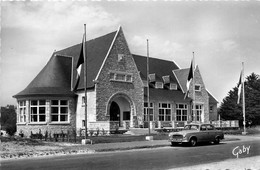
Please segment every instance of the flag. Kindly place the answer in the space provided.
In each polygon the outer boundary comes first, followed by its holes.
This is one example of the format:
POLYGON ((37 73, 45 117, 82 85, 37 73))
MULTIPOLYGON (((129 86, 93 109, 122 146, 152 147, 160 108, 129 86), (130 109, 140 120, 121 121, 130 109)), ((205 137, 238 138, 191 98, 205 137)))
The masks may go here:
POLYGON ((242 71, 241 71, 239 80, 238 85, 238 97, 237 104, 239 104, 240 100, 241 91, 242 87, 242 71))
POLYGON ((74 87, 74 90, 76 90, 78 86, 79 83, 81 70, 83 66, 84 60, 84 56, 83 52, 85 45, 85 35, 84 33, 83 38, 80 54, 77 62, 76 69, 76 83, 74 87))
POLYGON ((193 59, 191 62, 191 66, 190 67, 187 81, 186 85, 187 89, 185 96, 185 98, 186 98, 189 91, 190 84, 193 78, 193 59))

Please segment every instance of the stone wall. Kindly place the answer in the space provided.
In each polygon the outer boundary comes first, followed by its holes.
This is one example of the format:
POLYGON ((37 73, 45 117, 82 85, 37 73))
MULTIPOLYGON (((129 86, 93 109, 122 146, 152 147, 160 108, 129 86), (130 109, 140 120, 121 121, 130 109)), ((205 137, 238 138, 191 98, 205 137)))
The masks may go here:
POLYGON ((97 106, 96 104, 97 121, 110 121, 110 116, 108 112, 109 108, 109 103, 112 96, 116 96, 118 94, 123 95, 131 101, 131 120, 130 125, 131 127, 136 126, 136 122, 142 122, 143 102, 143 95, 144 97, 143 91, 142 82, 138 71, 133 58, 130 52, 122 30, 120 29, 116 38, 113 46, 109 54, 105 60, 104 64, 98 76, 96 87, 96 100, 97 106), (112 71, 123 72, 132 74, 132 82, 128 82, 110 81, 110 72, 112 71), (123 59, 119 61, 118 54, 123 54, 123 59))
MULTIPOLYGON (((203 112, 201 117, 201 121, 207 123, 205 122, 209 122, 209 96, 204 83, 201 75, 199 69, 198 65, 195 70, 195 71, 194 75, 195 85, 201 85, 201 91, 195 91, 195 103, 198 104, 202 104, 203 106, 203 112)), ((192 88, 193 86, 194 81, 193 80, 190 84, 190 92, 189 97, 193 99, 193 91, 194 89, 192 88)))

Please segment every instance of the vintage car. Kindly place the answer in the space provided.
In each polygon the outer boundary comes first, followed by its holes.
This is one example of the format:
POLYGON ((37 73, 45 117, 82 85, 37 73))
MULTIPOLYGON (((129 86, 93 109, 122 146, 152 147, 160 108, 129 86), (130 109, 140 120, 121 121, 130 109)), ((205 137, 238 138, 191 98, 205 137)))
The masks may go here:
POLYGON ((216 130, 214 126, 210 124, 187 124, 189 125, 185 125, 184 129, 181 131, 177 132, 173 132, 169 134, 169 140, 173 146, 174 145, 180 143, 188 143, 192 146, 197 146, 195 145, 199 142, 213 142, 216 144, 217 144, 221 141, 220 140, 224 139, 224 133, 220 130, 216 130))

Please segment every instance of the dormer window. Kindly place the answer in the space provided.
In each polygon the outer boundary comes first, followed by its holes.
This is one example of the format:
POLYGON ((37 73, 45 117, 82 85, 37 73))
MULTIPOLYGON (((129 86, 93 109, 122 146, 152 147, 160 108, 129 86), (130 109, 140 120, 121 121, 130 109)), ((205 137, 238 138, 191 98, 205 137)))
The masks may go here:
POLYGON ((170 90, 177 90, 177 84, 173 83, 170 83, 170 90))
POLYGON ((156 82, 155 84, 155 88, 159 89, 163 89, 163 83, 161 82, 156 82))
POLYGON ((195 91, 200 92, 201 90, 201 85, 200 84, 196 84, 195 87, 195 91))
POLYGON ((149 74, 149 77, 148 75, 150 82, 155 82, 155 73, 151 74, 149 74))
POLYGON ((168 75, 166 76, 161 77, 163 78, 164 84, 169 84, 170 82, 170 76, 168 75))

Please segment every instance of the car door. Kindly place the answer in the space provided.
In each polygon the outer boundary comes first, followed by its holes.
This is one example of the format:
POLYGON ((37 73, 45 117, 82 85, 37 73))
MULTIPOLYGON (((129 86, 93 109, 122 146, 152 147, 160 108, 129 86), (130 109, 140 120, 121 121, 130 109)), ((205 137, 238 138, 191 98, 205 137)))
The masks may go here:
POLYGON ((208 134, 208 141, 214 141, 215 140, 216 132, 213 126, 211 125, 206 125, 207 130, 208 134))
POLYGON ((200 132, 198 134, 198 140, 201 141, 207 141, 208 139, 208 134, 207 130, 206 125, 201 125, 200 128, 200 132))

